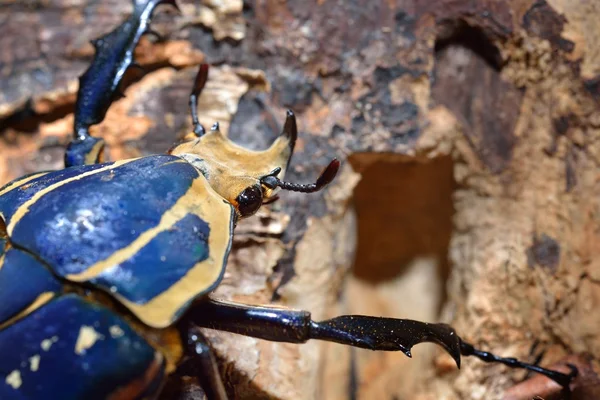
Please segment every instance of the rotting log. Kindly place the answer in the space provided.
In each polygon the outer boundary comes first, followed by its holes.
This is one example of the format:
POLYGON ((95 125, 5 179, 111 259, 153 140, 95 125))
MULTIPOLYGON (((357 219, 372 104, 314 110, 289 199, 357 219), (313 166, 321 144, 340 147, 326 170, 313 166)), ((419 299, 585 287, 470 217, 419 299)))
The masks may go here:
MULTIPOLYGON (((281 128, 286 107, 296 110, 301 133, 288 177, 296 181, 311 180, 333 155, 347 161, 338 181, 326 193, 303 197, 286 192, 280 204, 239 225, 226 279, 215 295, 251 303, 269 303, 311 310, 316 320, 340 313, 356 312, 451 322, 463 338, 499 353, 551 365, 566 356, 576 357, 588 377, 576 387, 574 399, 597 398, 600 348, 600 314, 594 312, 600 302, 600 167, 600 79, 599 6, 594 2, 558 0, 327 1, 231 1, 181 1, 181 16, 166 9, 157 13, 153 26, 166 40, 144 39, 136 53, 147 74, 132 75, 125 93, 93 133, 106 137, 112 159, 163 151, 190 128, 186 101, 196 64, 204 60, 215 65, 200 106, 202 122, 209 125, 216 119, 241 144, 263 149, 281 128), (354 275, 345 280, 357 251, 354 275)), ((326 399, 347 398, 353 391, 357 398, 476 399, 550 397, 553 392, 527 380, 523 373, 466 359, 459 373, 436 347, 417 346, 413 361, 400 354, 353 351, 337 345, 311 343, 301 346, 269 343, 228 334, 207 332, 218 354, 229 391, 236 398, 326 399)), ((59 168, 71 127, 76 79, 86 67, 93 50, 88 41, 113 27, 131 10, 128 2, 105 0, 88 5, 64 1, 44 3, 10 1, 0 4, 0 182, 34 170, 59 168)), ((180 398, 199 398, 200 392, 188 385, 180 398)))

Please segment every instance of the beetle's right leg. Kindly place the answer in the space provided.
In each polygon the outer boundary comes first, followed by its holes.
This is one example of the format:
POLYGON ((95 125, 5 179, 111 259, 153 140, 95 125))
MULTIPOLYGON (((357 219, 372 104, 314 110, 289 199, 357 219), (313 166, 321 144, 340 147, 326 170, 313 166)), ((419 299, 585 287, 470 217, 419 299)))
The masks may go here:
POLYGON ((182 368, 186 374, 197 378, 208 399, 213 400, 226 400, 228 399, 218 368, 215 357, 209 344, 199 328, 192 324, 185 324, 182 334, 182 338, 185 346, 185 354, 187 358, 182 368))
POLYGON ((129 67, 136 65, 133 60, 133 52, 143 34, 152 33, 149 27, 152 14, 155 8, 160 4, 165 3, 177 7, 175 0, 133 0, 134 8, 132 14, 124 22, 109 33, 91 42, 96 50, 94 58, 91 64, 84 74, 79 78, 79 86, 75 108, 74 136, 66 151, 65 158, 65 166, 86 165, 102 162, 104 143, 102 139, 92 137, 89 132, 89 127, 103 121, 107 111, 115 97, 122 96, 119 86, 126 71, 129 67))
POLYGON ((460 368, 460 356, 474 356, 486 362, 501 363, 509 367, 524 369, 542 374, 562 386, 565 392, 569 392, 571 383, 577 374, 576 368, 571 366, 571 373, 567 374, 557 371, 547 369, 511 358, 504 358, 478 349, 461 339, 451 326, 445 324, 427 323, 412 320, 356 315, 343 315, 324 321, 312 321, 310 312, 270 307, 245 305, 208 299, 197 304, 189 311, 188 318, 199 326, 236 333, 272 341, 295 343, 303 343, 311 339, 330 341, 361 348, 383 351, 401 351, 410 357, 412 347, 418 343, 431 342, 441 345, 453 358, 460 368))

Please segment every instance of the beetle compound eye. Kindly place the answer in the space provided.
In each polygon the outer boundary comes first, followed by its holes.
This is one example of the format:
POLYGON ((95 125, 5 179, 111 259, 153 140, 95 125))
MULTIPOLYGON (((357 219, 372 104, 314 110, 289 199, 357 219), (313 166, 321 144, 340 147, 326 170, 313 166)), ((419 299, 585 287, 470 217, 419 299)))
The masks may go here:
POLYGON ((249 216, 253 214, 261 207, 263 198, 263 194, 260 185, 255 185, 247 188, 236 198, 238 205, 238 209, 242 217, 249 216))

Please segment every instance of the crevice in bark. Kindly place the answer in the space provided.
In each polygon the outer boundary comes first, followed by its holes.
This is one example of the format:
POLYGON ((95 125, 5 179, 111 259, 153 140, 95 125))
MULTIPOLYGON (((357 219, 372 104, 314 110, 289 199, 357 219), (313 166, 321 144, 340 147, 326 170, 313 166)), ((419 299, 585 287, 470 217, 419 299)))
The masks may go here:
POLYGON ((459 19, 457 20, 445 20, 438 24, 438 33, 435 48, 436 57, 443 52, 450 46, 459 46, 470 50, 486 62, 488 66, 499 72, 502 67, 502 58, 499 50, 490 39, 483 29, 479 27, 470 25, 465 20, 459 19))
POLYGON ((514 130, 519 117, 523 94, 517 87, 503 79, 501 74, 502 62, 499 51, 482 29, 472 26, 460 21, 444 22, 441 26, 435 48, 435 57, 434 80, 431 94, 435 103, 446 106, 462 124, 465 137, 480 159, 493 174, 499 174, 507 167, 512 159, 512 154, 516 141, 514 130))
POLYGON ((390 154, 361 153, 352 155, 349 159, 354 169, 363 175, 354 192, 354 203, 358 220, 358 246, 353 273, 356 278, 367 283, 376 284, 398 279, 406 272, 412 261, 421 258, 435 260, 441 291, 439 298, 443 304, 445 298, 445 283, 450 271, 448 252, 452 230, 452 219, 454 211, 452 196, 455 185, 453 174, 453 161, 448 155, 426 162, 407 161, 406 156, 390 154))

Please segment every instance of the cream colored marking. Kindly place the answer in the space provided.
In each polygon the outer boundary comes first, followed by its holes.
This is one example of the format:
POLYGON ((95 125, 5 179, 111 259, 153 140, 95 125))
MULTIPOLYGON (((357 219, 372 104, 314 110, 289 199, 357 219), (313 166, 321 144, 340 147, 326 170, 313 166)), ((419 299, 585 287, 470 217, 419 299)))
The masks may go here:
POLYGON ((163 328, 172 324, 178 311, 188 303, 215 283, 218 279, 223 267, 225 255, 231 238, 231 205, 224 202, 223 198, 217 194, 203 177, 196 178, 191 187, 191 192, 186 193, 178 202, 185 213, 192 213, 203 219, 210 226, 209 244, 209 258, 193 266, 187 274, 169 288, 152 299, 145 304, 137 304, 129 301, 117 293, 113 295, 141 320, 146 325, 156 328, 163 328))
MULTIPOLYGON (((0 270, 1 270, 4 264, 5 260, 5 252, 4 255, 3 253, 1 257, 0 255, 0 270)), ((3 251, 3 249, 0 249, 0 251, 3 251)))
POLYGON ((86 281, 99 275, 107 269, 119 264, 130 258, 159 233, 166 230, 190 213, 197 215, 209 224, 210 228, 209 242, 210 254, 209 258, 197 264, 182 278, 170 288, 145 304, 141 305, 129 301, 117 293, 113 294, 116 298, 145 323, 152 327, 162 328, 170 325, 179 309, 217 281, 223 267, 225 252, 229 244, 230 237, 231 207, 210 186, 203 176, 199 176, 192 183, 189 190, 167 211, 163 215, 158 225, 143 233, 132 243, 128 246, 115 252, 108 258, 95 264, 80 274, 70 275, 65 278, 74 281, 86 281))
POLYGON ((207 178, 213 189, 222 197, 235 205, 235 199, 248 186, 259 183, 258 178, 278 167, 282 168, 279 178, 284 179, 287 164, 291 154, 289 146, 289 139, 285 136, 278 137, 268 149, 263 151, 253 151, 236 144, 228 139, 218 131, 210 131, 198 139, 183 143, 177 146, 170 153, 183 158, 199 169, 207 178))
POLYGON ((38 371, 39 367, 40 359, 41 358, 40 355, 35 355, 29 358, 30 364, 30 369, 33 373, 34 372, 38 371))
POLYGON ((75 346, 75 354, 81 355, 85 353, 85 351, 92 347, 98 340, 103 340, 104 336, 94 330, 94 328, 90 326, 82 325, 80 329, 78 337, 75 346))
POLYGON ((40 172, 19 180, 13 181, 13 183, 8 186, 1 191, 0 192, 0 196, 1 196, 23 185, 32 180, 47 174, 49 172, 40 172))
POLYGON ((173 160, 165 163, 160 166, 163 167, 173 164, 186 163, 187 161, 180 158, 173 160))
MULTIPOLYGON (((158 225, 153 228, 149 229, 141 234, 130 244, 112 253, 109 257, 94 264, 79 274, 66 275, 66 279, 73 281, 80 282, 91 280, 110 268, 118 265, 129 259, 138 252, 160 233, 169 229, 186 215, 187 211, 180 206, 178 206, 179 201, 173 205, 173 207, 164 213, 158 225)), ((181 197, 184 198, 187 194, 181 197)))
POLYGON ((95 164, 100 152, 104 146, 104 141, 100 140, 92 147, 91 151, 86 154, 84 158, 84 161, 86 165, 90 165, 95 164))
MULTIPOLYGON (((153 227, 142 233, 130 244, 112 253, 109 257, 90 266, 82 272, 78 274, 67 275, 66 279, 77 282, 81 282, 88 281, 98 276, 111 267, 117 266, 134 256, 137 253, 160 233, 169 229, 182 219, 189 213, 194 212, 191 206, 189 205, 199 201, 195 199, 190 200, 190 197, 198 196, 199 194, 195 192, 194 184, 192 184, 186 193, 178 199, 172 207, 163 214, 157 226, 153 227)), ((205 181, 204 177, 198 177, 193 182, 201 179, 205 181)), ((180 160, 176 162, 186 162, 180 160)))
POLYGON ((53 336, 53 337, 43 340, 40 345, 43 351, 49 351, 52 345, 58 341, 60 339, 56 336, 53 336))
POLYGON ((72 177, 53 184, 35 193, 35 195, 20 206, 12 216, 7 226, 7 230, 9 237, 12 235, 15 225, 26 215, 29 210, 29 207, 39 200, 43 196, 68 183, 79 180, 85 177, 93 175, 109 170, 136 160, 137 159, 131 159, 127 160, 119 161, 113 164, 72 177))
POLYGON ((48 302, 55 296, 55 293, 49 292, 45 292, 41 294, 26 308, 13 317, 1 324, 0 325, 0 330, 7 326, 21 319, 48 302))
POLYGON ((13 387, 13 389, 18 389, 22 385, 22 381, 20 371, 18 370, 13 370, 6 378, 5 383, 13 387))
POLYGON ((117 325, 114 325, 109 327, 109 332, 112 338, 119 338, 123 336, 124 335, 124 331, 117 325))

